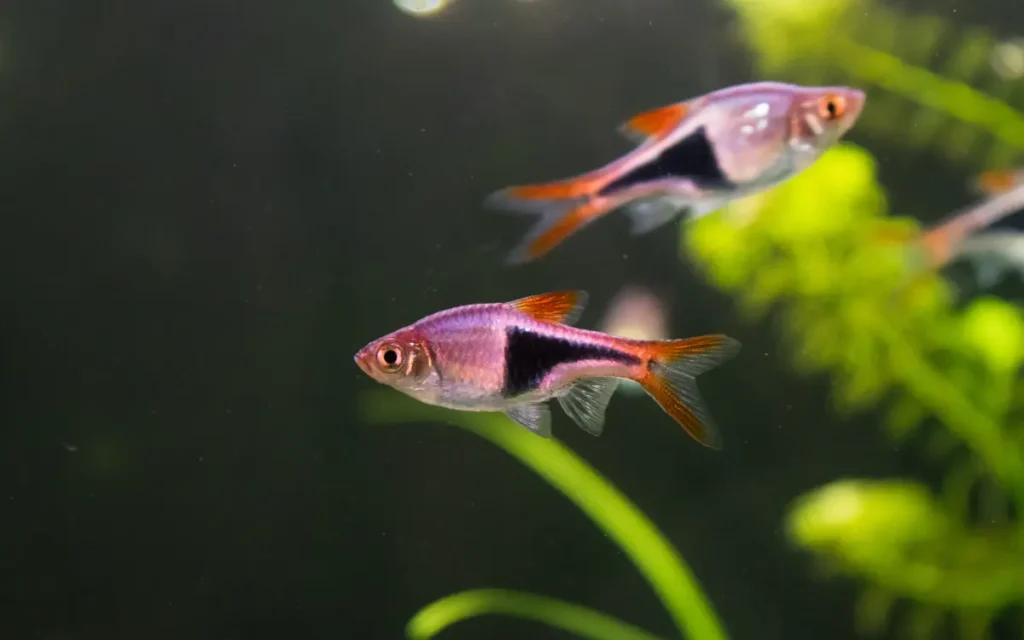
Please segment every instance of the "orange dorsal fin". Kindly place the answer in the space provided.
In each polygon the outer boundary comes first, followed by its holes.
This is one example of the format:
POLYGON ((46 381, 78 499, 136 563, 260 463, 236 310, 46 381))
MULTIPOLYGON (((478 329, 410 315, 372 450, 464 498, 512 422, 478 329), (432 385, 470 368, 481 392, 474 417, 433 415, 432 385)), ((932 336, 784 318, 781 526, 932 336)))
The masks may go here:
POLYGON ((987 195, 996 195, 1008 191, 1021 183, 1023 170, 995 170, 981 173, 975 180, 975 185, 978 190, 987 195))
POLYGON ((587 301, 587 295, 585 291, 569 290, 540 294, 515 300, 508 303, 518 311, 543 322, 571 325, 578 319, 587 301))
POLYGON ((642 140, 649 138, 662 138, 681 124, 689 112, 689 104, 685 102, 680 102, 647 111, 637 114, 621 125, 620 130, 623 134, 632 139, 642 140))

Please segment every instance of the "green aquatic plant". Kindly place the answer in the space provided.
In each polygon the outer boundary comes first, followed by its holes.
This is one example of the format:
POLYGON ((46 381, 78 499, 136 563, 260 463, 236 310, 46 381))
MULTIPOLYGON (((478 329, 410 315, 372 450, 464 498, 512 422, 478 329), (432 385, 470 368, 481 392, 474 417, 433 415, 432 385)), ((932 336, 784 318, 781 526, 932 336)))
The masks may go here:
POLYGON ((910 14, 875 0, 724 0, 736 13, 743 42, 751 48, 760 75, 809 83, 845 82, 882 91, 870 91, 870 107, 863 112, 857 127, 899 140, 904 145, 935 149, 953 161, 1002 167, 1020 160, 1024 146, 1024 113, 1010 106, 1013 97, 1024 97, 1024 80, 1009 81, 995 73, 989 61, 998 42, 994 35, 979 27, 963 27, 952 15, 910 14))
POLYGON ((920 638, 929 637, 951 613, 959 622, 964 638, 981 638, 999 613, 1024 602, 1024 386, 1020 373, 1024 357, 1024 315, 1018 307, 993 297, 981 297, 959 310, 940 274, 920 270, 914 242, 919 225, 914 219, 888 216, 886 196, 877 181, 873 156, 847 143, 828 152, 809 170, 771 191, 740 201, 714 215, 683 226, 685 253, 713 283, 737 297, 741 311, 753 321, 772 313, 797 370, 830 373, 836 407, 842 413, 880 408, 890 433, 903 442, 922 441, 946 471, 943 487, 935 496, 922 484, 905 481, 840 481, 795 500, 786 525, 792 540, 812 552, 833 570, 867 583, 858 618, 865 630, 877 630, 888 622, 894 602, 911 603, 908 629, 920 638))
MULTIPOLYGON (((544 439, 516 425, 500 414, 457 412, 421 404, 389 390, 368 392, 362 402, 363 419, 372 424, 389 424, 417 421, 434 421, 453 424, 484 438, 515 457, 574 502, 633 561, 666 607, 680 633, 691 640, 723 640, 727 637, 708 600, 682 558, 641 511, 596 471, 556 439, 544 439)), ((426 607, 411 619, 406 628, 407 637, 416 640, 427 640, 455 622, 485 613, 499 613, 542 622, 593 640, 658 640, 655 636, 634 626, 588 608, 542 596, 485 588, 449 596, 426 607)))

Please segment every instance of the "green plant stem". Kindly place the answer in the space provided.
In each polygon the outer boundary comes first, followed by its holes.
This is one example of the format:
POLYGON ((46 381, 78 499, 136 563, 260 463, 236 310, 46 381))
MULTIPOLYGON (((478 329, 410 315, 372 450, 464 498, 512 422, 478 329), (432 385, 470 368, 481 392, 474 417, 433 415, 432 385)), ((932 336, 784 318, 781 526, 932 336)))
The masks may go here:
POLYGON ((1004 143, 1016 147, 1024 146, 1024 115, 1004 103, 964 83, 953 81, 922 68, 907 64, 895 56, 856 42, 847 37, 838 35, 830 42, 836 59, 853 78, 871 83, 923 105, 949 114, 962 121, 982 128, 1004 143))
POLYGON ((709 602, 683 560, 645 515, 610 483, 569 449, 556 440, 542 438, 514 424, 500 414, 457 412, 420 404, 389 390, 369 392, 363 399, 361 410, 367 422, 396 423, 415 421, 437 421, 456 425, 487 439, 518 459, 558 489, 596 523, 623 551, 639 569, 664 604, 681 633, 694 640, 722 640, 727 637, 709 602))
POLYGON ((488 614, 503 614, 536 621, 594 640, 662 640, 639 628, 589 608, 547 597, 500 589, 481 589, 462 592, 445 597, 421 609, 409 622, 406 628, 407 637, 413 640, 429 640, 449 626, 472 617, 488 614))

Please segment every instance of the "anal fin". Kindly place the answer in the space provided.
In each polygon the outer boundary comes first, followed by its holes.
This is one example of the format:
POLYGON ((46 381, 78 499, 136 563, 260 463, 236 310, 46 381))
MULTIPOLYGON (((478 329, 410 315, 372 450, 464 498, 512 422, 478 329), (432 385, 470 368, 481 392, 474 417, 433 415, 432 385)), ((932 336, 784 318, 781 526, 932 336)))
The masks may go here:
POLYGON ((545 438, 551 438, 551 413, 549 407, 545 404, 539 403, 518 406, 509 409, 505 412, 508 417, 517 423, 538 435, 545 438))
POLYGON ((688 204, 679 199, 666 196, 656 196, 633 202, 625 207, 625 211, 631 222, 631 234, 636 235, 646 234, 674 220, 688 204))
POLYGON ((581 428, 588 433, 595 436, 601 435, 604 426, 606 409, 617 387, 619 381, 614 378, 584 378, 575 383, 566 394, 558 397, 558 402, 567 415, 581 428))
POLYGON ((726 205, 728 201, 718 198, 696 201, 688 206, 688 219, 693 220, 698 219, 714 212, 720 209, 726 205))
POLYGON ((1006 261, 993 256, 980 256, 974 259, 973 263, 975 278, 980 289, 989 289, 995 286, 1002 278, 1008 270, 1006 261))

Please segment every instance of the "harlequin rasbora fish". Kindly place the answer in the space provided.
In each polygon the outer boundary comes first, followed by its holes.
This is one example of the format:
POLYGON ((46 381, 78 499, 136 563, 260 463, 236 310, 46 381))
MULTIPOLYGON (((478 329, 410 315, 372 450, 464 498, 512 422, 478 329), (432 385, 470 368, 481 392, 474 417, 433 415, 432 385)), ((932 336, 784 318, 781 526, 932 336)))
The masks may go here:
POLYGON ((520 245, 509 255, 507 263, 524 263, 543 256, 586 225, 616 209, 625 207, 635 234, 644 234, 670 221, 686 209, 692 219, 711 213, 729 202, 772 187, 808 168, 855 124, 866 100, 863 91, 843 86, 811 87, 771 82, 760 82, 729 87, 688 100, 640 113, 619 127, 623 134, 640 145, 606 166, 575 177, 549 183, 508 187, 492 194, 484 201, 487 208, 541 216, 520 245))
POLYGON ((605 410, 620 379, 635 381, 696 440, 715 449, 720 445, 719 435, 698 393, 694 378, 733 357, 741 347, 738 341, 723 335, 709 335, 677 340, 635 340, 572 327, 587 301, 585 291, 563 291, 536 295, 512 301, 462 306, 436 313, 370 342, 355 355, 355 362, 369 377, 428 404, 469 411, 502 412, 540 436, 550 437, 551 414, 546 401, 556 399, 566 413, 585 431, 598 436, 604 428, 605 410))

